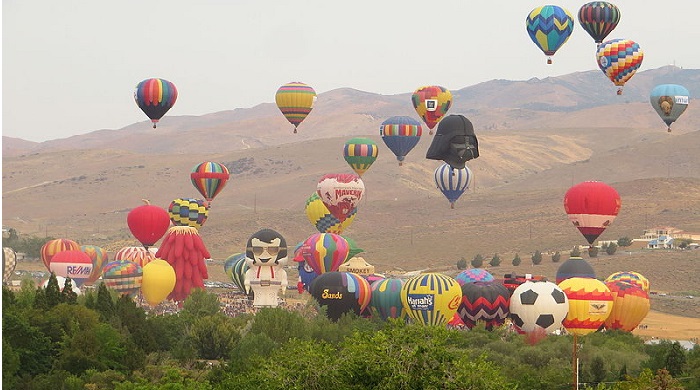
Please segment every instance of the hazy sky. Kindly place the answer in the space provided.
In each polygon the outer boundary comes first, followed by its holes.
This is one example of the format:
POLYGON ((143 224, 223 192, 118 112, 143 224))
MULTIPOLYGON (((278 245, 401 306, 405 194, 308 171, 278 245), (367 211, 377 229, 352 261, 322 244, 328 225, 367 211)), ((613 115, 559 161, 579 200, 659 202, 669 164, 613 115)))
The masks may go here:
MULTIPOLYGON (((3 0, 2 5, 2 119, 2 135, 38 141, 67 137, 101 129, 116 129, 147 119, 133 100, 133 88, 143 79, 160 76, 177 85, 179 98, 167 115, 198 115, 273 102, 277 87, 291 81, 303 81, 320 93, 343 87, 388 95, 411 92, 422 85, 438 84, 453 90, 494 79, 523 80, 597 69, 594 40, 578 25, 577 11, 586 1, 561 0, 556 3, 527 0, 483 1, 457 0, 426 1, 402 0, 361 0, 345 1, 321 0, 187 0, 132 0, 108 1, 3 0), (525 29, 525 18, 534 7, 553 3, 568 9, 576 23, 571 39, 553 56, 554 64, 546 65, 546 57, 531 41, 525 29)), ((620 24, 607 38, 626 38, 639 43, 645 55, 640 71, 674 63, 685 68, 700 69, 700 29, 697 25, 700 3, 696 0, 615 0, 622 13, 620 24)))

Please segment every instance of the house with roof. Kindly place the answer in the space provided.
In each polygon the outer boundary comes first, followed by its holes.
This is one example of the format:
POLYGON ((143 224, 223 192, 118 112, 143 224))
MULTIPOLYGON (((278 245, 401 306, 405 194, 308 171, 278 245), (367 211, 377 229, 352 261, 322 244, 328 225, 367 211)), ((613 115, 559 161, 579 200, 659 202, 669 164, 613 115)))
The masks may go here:
POLYGON ((663 226, 659 227, 655 227, 650 229, 645 229, 641 238, 632 240, 635 242, 646 242, 646 248, 653 249, 669 249, 675 247, 679 240, 683 240, 700 241, 700 233, 687 232, 673 227, 663 226))

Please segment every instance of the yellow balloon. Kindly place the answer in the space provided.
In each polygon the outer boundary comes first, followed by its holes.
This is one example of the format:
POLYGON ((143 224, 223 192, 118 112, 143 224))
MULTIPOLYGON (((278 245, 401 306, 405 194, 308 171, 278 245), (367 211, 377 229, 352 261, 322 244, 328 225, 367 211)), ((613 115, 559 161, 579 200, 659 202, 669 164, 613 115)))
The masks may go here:
POLYGON ((574 277, 563 280, 559 283, 559 287, 563 290, 569 301, 569 311, 562 324, 568 332, 579 335, 585 335, 597 331, 604 323, 612 311, 614 302, 612 293, 604 283, 596 279, 579 277, 574 277))
POLYGON ((446 325, 454 316, 459 306, 462 296, 462 290, 460 285, 454 278, 438 273, 426 273, 408 279, 402 287, 401 294, 401 298, 402 304, 409 317, 418 323, 425 325, 446 325))
POLYGON ((605 321, 605 325, 607 329, 618 329, 629 332, 633 331, 644 319, 650 310, 650 302, 648 294, 641 286, 623 281, 611 281, 605 283, 613 295, 614 303, 611 313, 605 321))
POLYGON ((176 281, 176 274, 174 269, 167 261, 160 259, 156 259, 151 261, 143 267, 143 273, 141 289, 143 296, 151 306, 156 306, 166 298, 174 289, 176 281))
POLYGON ((341 221, 332 214, 315 191, 306 201, 305 210, 308 219, 320 233, 329 233, 340 234, 353 222, 356 215, 356 211, 354 212, 343 221, 341 221))

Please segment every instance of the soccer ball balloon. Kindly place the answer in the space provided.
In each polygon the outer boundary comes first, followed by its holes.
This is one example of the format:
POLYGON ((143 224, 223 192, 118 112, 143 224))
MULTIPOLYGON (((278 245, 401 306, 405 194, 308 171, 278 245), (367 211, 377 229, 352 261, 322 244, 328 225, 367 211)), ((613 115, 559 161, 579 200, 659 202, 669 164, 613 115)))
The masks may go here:
POLYGON ((548 281, 538 282, 527 281, 515 289, 511 297, 510 304, 510 317, 519 332, 524 333, 529 333, 544 330, 548 335, 561 328, 562 322, 566 317, 569 307, 568 299, 563 290, 553 283, 548 281))

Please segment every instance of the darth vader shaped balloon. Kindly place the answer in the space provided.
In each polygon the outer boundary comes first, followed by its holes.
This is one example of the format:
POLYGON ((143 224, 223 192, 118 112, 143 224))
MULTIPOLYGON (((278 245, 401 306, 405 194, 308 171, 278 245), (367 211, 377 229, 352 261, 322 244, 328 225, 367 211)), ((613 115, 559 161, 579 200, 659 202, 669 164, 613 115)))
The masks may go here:
POLYGON ((464 169, 466 161, 479 157, 478 142, 472 124, 467 118, 462 115, 448 115, 441 120, 438 125, 437 131, 429 148, 426 154, 426 159, 441 160, 448 164, 455 169, 464 169))

